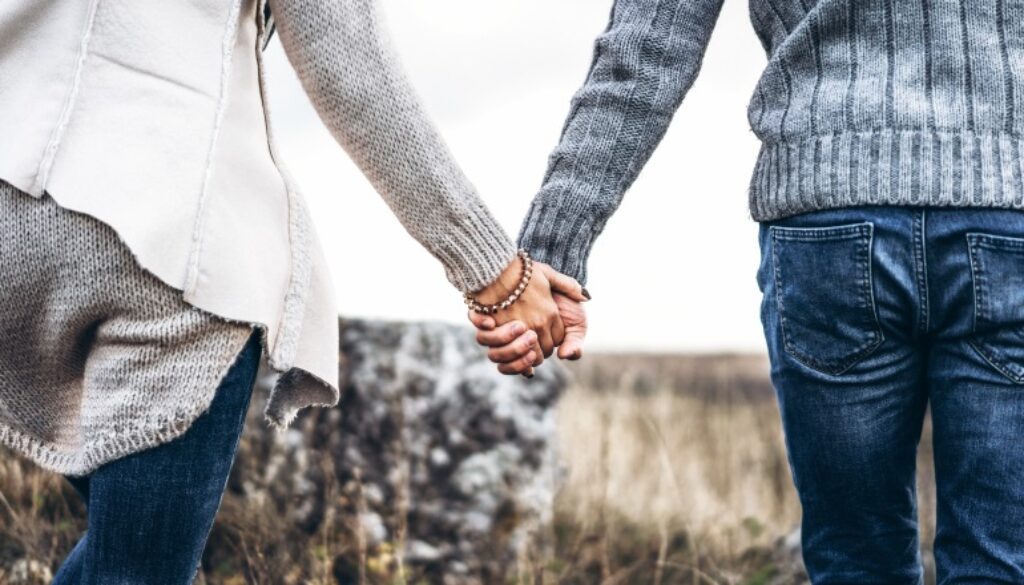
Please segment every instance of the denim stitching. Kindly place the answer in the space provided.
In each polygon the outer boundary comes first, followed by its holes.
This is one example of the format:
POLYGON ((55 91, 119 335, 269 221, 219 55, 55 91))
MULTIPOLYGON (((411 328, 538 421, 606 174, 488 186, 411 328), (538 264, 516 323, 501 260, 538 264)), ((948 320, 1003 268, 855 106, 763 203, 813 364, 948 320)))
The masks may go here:
POLYGON ((866 244, 863 248, 863 258, 864 268, 867 274, 866 281, 867 293, 869 297, 869 309, 871 313, 875 329, 871 334, 871 338, 875 341, 865 343, 865 348, 844 371, 861 359, 872 352, 883 343, 885 339, 878 315, 877 310, 877 303, 874 294, 873 263, 871 256, 871 252, 873 248, 873 224, 868 223, 865 227, 868 237, 866 244))
POLYGON ((981 286, 980 260, 977 256, 977 243, 981 240, 977 234, 967 233, 966 237, 968 248, 968 254, 971 267, 972 277, 972 283, 974 291, 974 314, 972 317, 972 334, 977 334, 977 323, 979 315, 985 315, 984 310, 983 289, 981 286))
POLYGON ((844 239, 840 236, 844 236, 848 239, 854 236, 863 236, 871 230, 871 224, 858 223, 824 228, 805 227, 771 226, 770 229, 775 237, 782 240, 793 241, 811 241, 844 239))
POLYGON ((926 237, 926 210, 922 209, 915 216, 913 226, 914 253, 916 262, 915 273, 920 298, 919 325, 919 334, 926 335, 930 327, 930 294, 928 284, 928 277, 926 237))
POLYGON ((974 340, 969 340, 968 344, 978 352, 985 361, 998 371, 1015 383, 1024 383, 1024 374, 1019 374, 1010 368, 1018 367, 1013 364, 1000 359, 998 352, 990 352, 988 348, 978 343, 974 340))

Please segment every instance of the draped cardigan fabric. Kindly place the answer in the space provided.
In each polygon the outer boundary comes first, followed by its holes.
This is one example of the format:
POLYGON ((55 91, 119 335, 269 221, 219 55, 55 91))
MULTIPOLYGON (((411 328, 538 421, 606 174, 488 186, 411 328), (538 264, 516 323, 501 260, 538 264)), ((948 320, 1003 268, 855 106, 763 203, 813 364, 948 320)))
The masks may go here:
MULTIPOLYGON (((0 4, 0 169, 0 178, 35 197, 49 194, 60 206, 90 215, 113 228, 142 266, 182 294, 187 303, 224 318, 258 325, 271 366, 282 373, 264 412, 269 423, 286 428, 301 407, 338 403, 337 316, 329 270, 304 202, 279 160, 266 114, 266 86, 261 53, 267 37, 264 0, 87 0, 14 0, 0 4)), ((441 262, 451 283, 461 292, 477 291, 495 280, 516 256, 513 242, 492 217, 429 120, 389 44, 375 0, 272 0, 276 25, 286 53, 321 118, 412 235, 441 262)))
POLYGON ((284 373, 266 405, 267 420, 278 427, 287 426, 302 405, 332 405, 338 401, 337 309, 327 266, 304 202, 275 156, 265 115, 260 35, 262 7, 254 0, 167 2, 160 0, 33 1, 0 4, 0 151, 0 178, 37 198, 47 192, 61 206, 96 217, 113 228, 143 267, 179 291, 188 303, 225 318, 260 324, 270 366, 284 373), (112 90, 135 96, 133 100, 109 100, 112 90))

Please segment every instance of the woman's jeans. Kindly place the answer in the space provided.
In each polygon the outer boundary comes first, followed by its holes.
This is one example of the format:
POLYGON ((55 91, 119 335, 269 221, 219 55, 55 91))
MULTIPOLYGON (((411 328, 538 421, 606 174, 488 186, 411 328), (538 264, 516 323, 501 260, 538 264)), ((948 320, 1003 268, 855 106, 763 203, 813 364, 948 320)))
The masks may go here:
POLYGON ((88 530, 63 563, 52 583, 60 585, 187 585, 192 583, 224 491, 244 423, 261 356, 259 332, 255 331, 221 383, 208 410, 195 420, 188 430, 175 440, 119 459, 102 466, 88 476, 67 477, 88 504, 88 530))
POLYGON ((815 584, 917 584, 921 579, 915 496, 915 456, 927 405, 931 407, 937 495, 937 531, 934 550, 938 583, 1024 583, 1024 212, 988 209, 866 207, 807 213, 760 226, 761 261, 757 280, 764 295, 761 310, 793 477, 803 508, 802 537, 804 561, 815 584))

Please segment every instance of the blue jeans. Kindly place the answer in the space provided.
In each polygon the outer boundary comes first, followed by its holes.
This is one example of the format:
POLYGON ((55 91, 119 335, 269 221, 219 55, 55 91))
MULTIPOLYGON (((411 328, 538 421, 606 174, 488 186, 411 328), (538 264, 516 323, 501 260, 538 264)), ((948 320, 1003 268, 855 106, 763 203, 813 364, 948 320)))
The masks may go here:
POLYGON ((119 459, 102 466, 88 476, 66 477, 87 502, 88 530, 63 563, 53 581, 57 585, 187 585, 192 583, 224 491, 246 416, 261 356, 259 333, 255 330, 218 388, 209 409, 196 419, 187 431, 175 440, 119 459))
POLYGON ((860 207, 808 213, 760 225, 762 257, 757 279, 763 294, 761 313, 793 477, 803 509, 802 544, 807 571, 815 584, 917 584, 922 580, 915 499, 915 456, 927 405, 931 407, 938 511, 934 549, 938 583, 1024 583, 1024 212, 988 209, 946 209, 895 207, 860 207))

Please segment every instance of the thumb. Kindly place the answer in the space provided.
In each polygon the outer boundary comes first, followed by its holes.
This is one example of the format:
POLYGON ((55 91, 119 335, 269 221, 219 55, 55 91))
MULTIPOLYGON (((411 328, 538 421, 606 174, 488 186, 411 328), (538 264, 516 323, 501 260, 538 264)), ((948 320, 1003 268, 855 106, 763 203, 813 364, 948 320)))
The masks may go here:
POLYGON ((558 355, 560 359, 575 360, 581 358, 583 354, 583 348, 588 326, 586 313, 583 305, 562 294, 556 294, 554 298, 565 328, 565 332, 562 344, 559 348, 558 355))
POLYGON ((558 350, 559 359, 576 360, 581 358, 583 354, 583 348, 586 332, 585 328, 573 327, 568 327, 562 344, 558 350))
POLYGON ((549 282, 553 291, 561 293, 577 302, 585 302, 590 300, 589 295, 585 293, 581 284, 573 278, 557 271, 547 264, 539 264, 549 282))
POLYGON ((478 329, 486 331, 493 330, 496 326, 496 322, 492 317, 478 313, 472 310, 468 311, 468 317, 471 323, 478 329))

